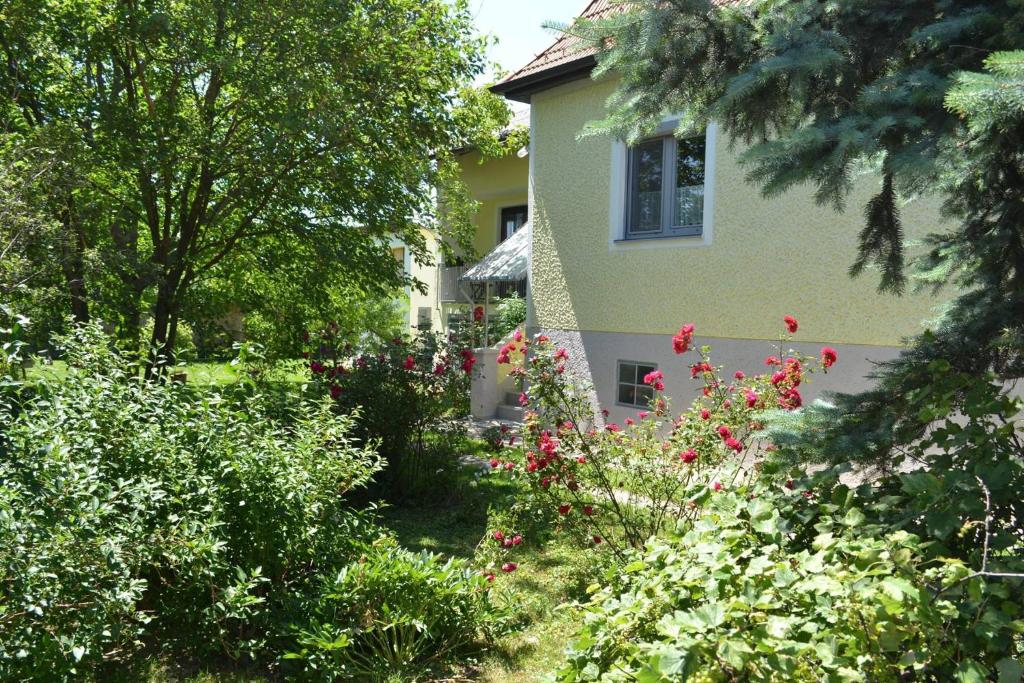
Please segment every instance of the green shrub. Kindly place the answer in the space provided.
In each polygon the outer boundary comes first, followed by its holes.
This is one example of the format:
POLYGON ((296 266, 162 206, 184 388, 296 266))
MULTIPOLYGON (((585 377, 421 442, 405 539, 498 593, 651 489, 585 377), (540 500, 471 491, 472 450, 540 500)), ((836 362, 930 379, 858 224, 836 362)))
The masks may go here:
POLYGON ((988 583, 958 559, 939 556, 925 539, 894 527, 886 518, 901 499, 880 500, 866 488, 856 492, 824 480, 812 488, 738 490, 708 494, 704 515, 683 534, 650 541, 592 601, 583 627, 570 647, 568 664, 559 674, 559 680, 730 681, 863 681, 935 680, 984 681, 1002 671, 1004 681, 1018 681, 1022 669, 1015 655, 1014 634, 1024 632, 1021 586, 1013 583, 988 583), (970 636, 979 630, 994 641, 989 646, 970 636))
POLYGON ((262 657, 319 580, 354 558, 380 533, 366 515, 348 510, 345 493, 366 483, 380 465, 372 450, 351 444, 352 417, 334 415, 329 406, 296 404, 288 428, 264 415, 259 395, 246 395, 244 402, 219 393, 199 394, 177 383, 143 381, 94 326, 83 328, 63 343, 69 371, 63 380, 42 380, 15 398, 0 399, 0 679, 72 678, 128 659, 146 639, 176 651, 262 657))
POLYGON ((295 649, 284 656, 301 669, 301 677, 325 681, 342 680, 372 681, 390 678, 408 680, 432 665, 445 663, 454 655, 464 652, 480 638, 503 628, 506 618, 505 611, 491 602, 490 583, 461 560, 443 558, 426 552, 416 554, 398 548, 389 542, 382 542, 324 584, 318 603, 309 622, 295 632, 295 649))
POLYGON ((527 312, 526 300, 515 294, 498 301, 493 319, 490 336, 493 343, 502 339, 524 324, 526 320, 527 312))
POLYGON ((439 441, 456 442, 466 433, 463 418, 468 412, 470 377, 475 360, 467 341, 427 332, 412 340, 396 338, 382 344, 370 344, 358 349, 345 341, 336 329, 329 327, 312 337, 309 367, 313 388, 331 398, 339 413, 359 412, 355 435, 368 442, 373 440, 386 464, 380 493, 394 500, 416 493, 421 488, 434 486, 435 473, 449 478, 457 467, 457 453, 445 448, 439 441))

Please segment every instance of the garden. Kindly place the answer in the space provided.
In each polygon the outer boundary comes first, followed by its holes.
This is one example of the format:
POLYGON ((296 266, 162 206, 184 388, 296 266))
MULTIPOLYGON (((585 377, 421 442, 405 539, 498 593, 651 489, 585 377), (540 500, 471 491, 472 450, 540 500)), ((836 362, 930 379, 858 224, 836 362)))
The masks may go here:
POLYGON ((310 336, 303 380, 240 370, 237 380, 212 386, 145 380, 94 323, 56 341, 67 370, 4 385, 0 545, 4 588, 0 656, 4 679, 295 680, 667 680, 722 681, 1019 680, 1024 568, 1017 508, 1024 477, 1018 416, 1022 406, 993 381, 981 382, 938 364, 931 368, 934 391, 918 399, 935 426, 907 457, 916 467, 848 484, 849 465, 806 470, 787 446, 787 422, 801 406, 800 388, 842 361, 831 347, 814 357, 795 355, 787 347, 799 323, 788 315, 761 368, 724 371, 687 323, 673 339, 680 366, 700 390, 692 405, 673 411, 659 370, 643 378, 655 391, 651 406, 618 425, 594 412, 586 390, 565 371, 569 354, 542 336, 511 335, 498 357, 524 385, 526 423, 468 436, 465 402, 474 356, 457 335, 384 340, 371 349, 344 342, 330 325, 310 336))
MULTIPOLYGON (((483 310, 446 330, 412 329, 400 308, 427 285, 406 273, 393 245, 424 267, 472 254, 474 201, 458 174, 460 149, 498 157, 524 149, 523 131, 510 136, 507 103, 474 84, 485 71, 486 49, 466 0, 266 0, 210 1, 11 0, 0 7, 0 569, 0 681, 270 682, 275 681, 905 682, 1020 683, 1024 678, 1024 406, 1017 383, 1024 372, 1024 12, 1017 3, 848 0, 638 2, 572 29, 597 55, 595 73, 617 78, 606 119, 575 134, 611 134, 635 143, 671 112, 687 112, 681 127, 715 124, 739 145, 751 187, 772 198, 807 183, 820 204, 864 214, 851 276, 875 272, 881 290, 897 295, 914 286, 952 294, 896 359, 876 367, 869 390, 805 400, 816 378, 844 369, 845 351, 801 341, 800 311, 760 297, 762 281, 783 279, 794 301, 823 296, 789 281, 796 268, 727 274, 779 331, 745 367, 726 366, 701 336, 703 320, 657 319, 675 360, 641 378, 651 402, 617 423, 596 405, 569 349, 524 324, 530 298, 503 301, 489 330, 483 310), (480 346, 490 346, 517 386, 524 421, 481 426, 467 417, 480 346), (904 237, 901 208, 919 194, 942 199, 944 222, 916 244, 904 237), (855 177, 877 179, 877 193, 853 208, 855 177), (665 395, 666 378, 689 381, 687 399, 665 395)), ((833 257, 809 234, 806 249, 772 255, 798 264, 833 257)))

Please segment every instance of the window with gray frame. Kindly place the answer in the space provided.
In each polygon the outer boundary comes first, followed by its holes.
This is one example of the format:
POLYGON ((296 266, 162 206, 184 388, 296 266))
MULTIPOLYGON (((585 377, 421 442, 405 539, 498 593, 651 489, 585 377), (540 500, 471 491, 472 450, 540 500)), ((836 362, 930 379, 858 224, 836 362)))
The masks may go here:
POLYGON ((682 139, 669 135, 643 141, 629 149, 628 165, 625 239, 701 235, 703 227, 705 176, 705 136, 682 139))
POLYGON ((657 369, 657 365, 652 363, 619 360, 617 370, 617 389, 616 402, 620 405, 642 408, 648 407, 654 395, 653 388, 644 384, 643 379, 647 374, 657 369))

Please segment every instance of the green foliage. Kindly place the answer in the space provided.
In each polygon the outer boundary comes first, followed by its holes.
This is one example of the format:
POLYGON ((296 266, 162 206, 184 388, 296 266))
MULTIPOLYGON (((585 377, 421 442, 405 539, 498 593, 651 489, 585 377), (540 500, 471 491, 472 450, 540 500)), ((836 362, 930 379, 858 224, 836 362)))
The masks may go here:
POLYGON ((355 434, 365 442, 373 442, 388 465, 383 474, 383 494, 393 499, 434 489, 437 494, 438 479, 451 477, 458 464, 452 446, 465 432, 462 420, 468 412, 470 374, 474 360, 465 340, 425 331, 411 341, 398 337, 383 343, 367 343, 357 350, 335 323, 312 336, 309 368, 314 387, 332 400, 338 412, 345 413, 358 411, 359 417, 355 434))
POLYGON ((967 583, 972 571, 959 559, 945 556, 926 539, 879 521, 900 512, 900 500, 875 497, 867 491, 853 492, 829 478, 818 478, 802 490, 756 488, 714 495, 703 517, 677 535, 653 540, 624 566, 615 580, 596 594, 558 680, 729 681, 852 681, 942 680, 981 681, 997 676, 1008 683, 1020 675, 1020 633, 1024 631, 1021 583, 967 583))
POLYGON ((256 268, 259 273, 297 269, 322 292, 354 288, 386 297, 406 279, 390 254, 389 237, 399 236, 420 259, 428 258, 422 226, 459 240, 467 237, 468 223, 439 219, 435 190, 457 183, 451 153, 482 130, 503 127, 500 111, 463 92, 483 68, 483 41, 475 37, 466 0, 269 1, 124 3, 113 0, 15 0, 5 4, 0 29, 7 67, 0 74, 0 139, 45 150, 55 163, 40 205, 59 228, 68 252, 65 275, 76 320, 88 320, 90 308, 115 324, 120 337, 134 344, 144 313, 151 311, 155 324, 150 345, 169 353, 193 285, 216 278, 234 279, 234 268, 256 268), (313 277, 327 270, 336 277, 313 277))
POLYGON ((370 549, 356 562, 342 569, 334 579, 326 581, 309 622, 295 629, 295 649, 284 656, 286 660, 301 662, 303 678, 328 681, 341 680, 378 681, 394 677, 409 680, 429 666, 447 662, 456 654, 463 653, 479 639, 500 632, 505 620, 504 610, 492 602, 488 581, 461 560, 443 558, 426 552, 416 554, 396 548, 391 542, 385 542, 370 549))
POLYGON ((525 323, 527 312, 526 300, 515 294, 499 300, 495 308, 495 313, 491 321, 491 328, 490 333, 493 339, 498 340, 503 339, 525 323))
POLYGON ((902 0, 898 2, 789 0, 719 4, 710 0, 639 1, 601 22, 583 22, 573 30, 600 47, 598 74, 614 72, 619 79, 609 118, 593 128, 635 139, 658 123, 667 112, 686 111, 680 129, 700 128, 715 120, 732 139, 747 145, 741 157, 748 169, 748 178, 771 197, 799 184, 811 184, 820 203, 842 209, 857 176, 871 170, 881 182, 878 193, 865 205, 860 253, 851 272, 880 269, 882 289, 900 292, 906 285, 900 214, 900 200, 930 194, 942 197, 947 221, 926 239, 911 273, 918 285, 937 288, 948 284, 958 292, 932 332, 916 337, 901 357, 878 368, 876 389, 835 399, 836 410, 815 407, 818 431, 844 447, 824 450, 816 456, 867 460, 890 468, 900 462, 902 448, 927 432, 928 423, 916 419, 910 399, 929 377, 922 369, 937 358, 969 373, 997 372, 1003 379, 1024 375, 1024 205, 1024 94, 1020 49, 1024 8, 1016 2, 960 3, 949 0, 902 0))
POLYGON ((322 575, 331 573, 354 557, 379 533, 366 515, 349 510, 346 493, 365 484, 380 466, 374 451, 351 443, 352 417, 334 415, 327 405, 295 405, 288 427, 265 415, 260 395, 200 394, 174 382, 144 382, 94 325, 80 328, 62 343, 68 366, 66 377, 41 380, 0 405, 0 679, 68 679, 127 661, 147 639, 173 652, 265 658, 282 626, 322 575))

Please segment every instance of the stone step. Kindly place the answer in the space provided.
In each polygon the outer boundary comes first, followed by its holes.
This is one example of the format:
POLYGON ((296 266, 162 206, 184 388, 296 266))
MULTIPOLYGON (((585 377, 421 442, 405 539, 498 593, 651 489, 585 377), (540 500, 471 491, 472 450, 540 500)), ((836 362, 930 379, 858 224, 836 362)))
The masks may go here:
POLYGON ((524 417, 524 409, 518 406, 500 405, 497 408, 497 418, 504 421, 522 422, 524 417))

